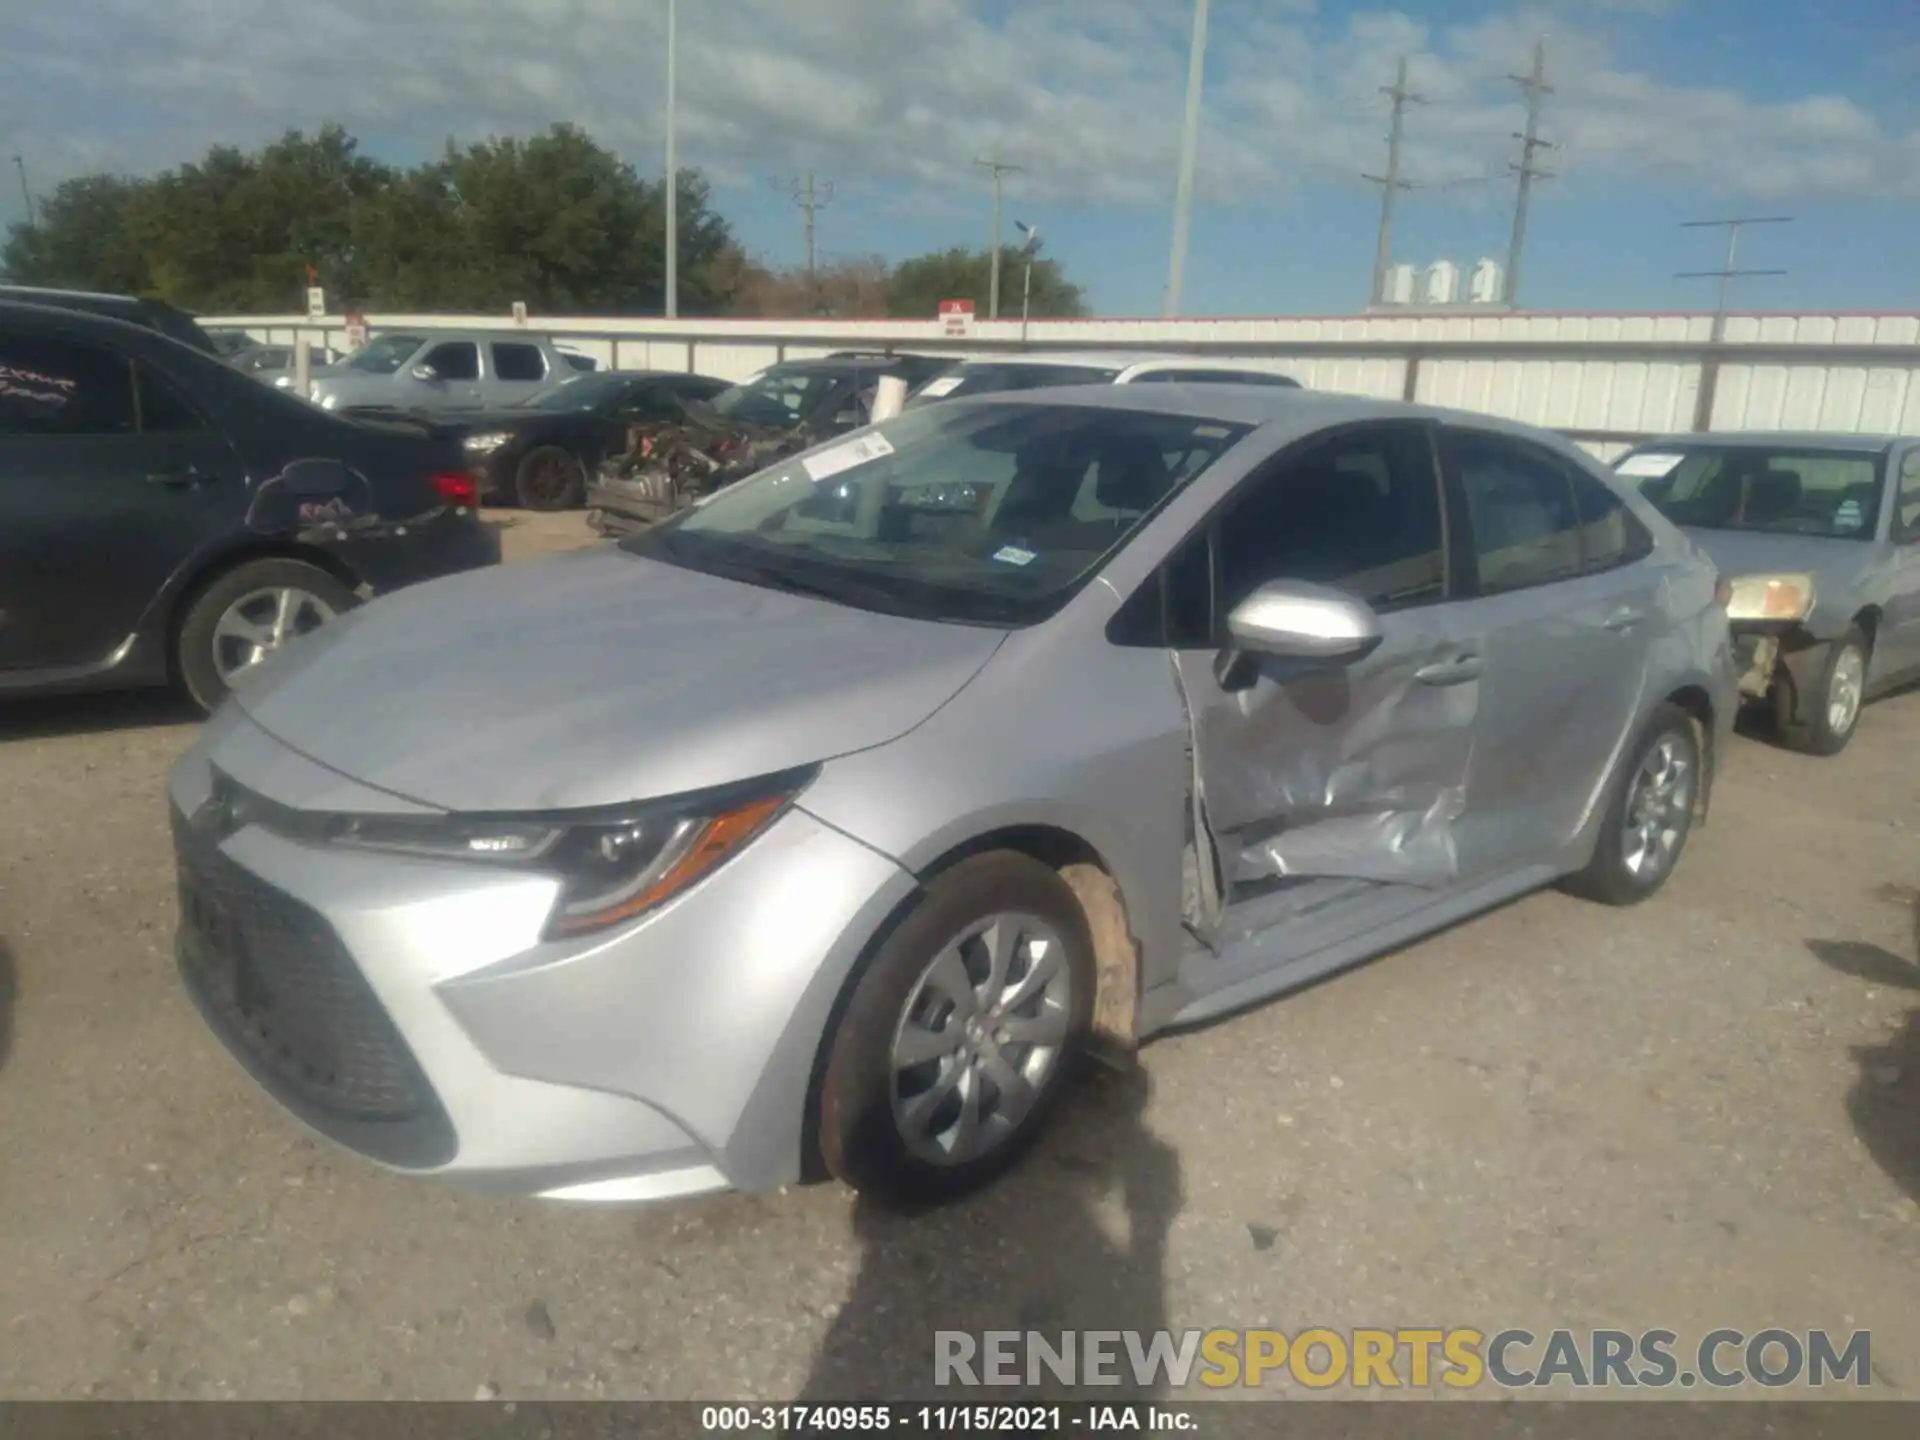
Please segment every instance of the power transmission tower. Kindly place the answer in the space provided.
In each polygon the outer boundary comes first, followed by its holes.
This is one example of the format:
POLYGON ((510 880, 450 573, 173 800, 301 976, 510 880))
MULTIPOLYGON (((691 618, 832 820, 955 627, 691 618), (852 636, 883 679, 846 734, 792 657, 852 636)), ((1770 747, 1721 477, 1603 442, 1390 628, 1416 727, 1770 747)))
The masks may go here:
POLYGON ((1399 191, 1414 188, 1413 184, 1401 178, 1401 157, 1405 112, 1408 104, 1426 104, 1426 98, 1408 90, 1408 61, 1403 57, 1398 61, 1395 85, 1381 89, 1392 101, 1386 172, 1382 176, 1364 175, 1365 179, 1382 187, 1382 197, 1377 252, 1372 281, 1372 304, 1384 303, 1387 273, 1390 263, 1391 229, 1395 198, 1399 191))
POLYGON ((1537 150, 1557 148, 1539 136, 1539 121, 1544 98, 1554 90, 1545 80, 1546 64, 1545 41, 1537 41, 1530 76, 1509 76, 1524 89, 1527 99, 1526 132, 1513 136, 1522 142, 1521 159, 1513 168, 1519 176, 1506 278, 1505 299, 1509 307, 1517 303, 1518 292, 1532 184, 1535 179, 1551 178, 1552 173, 1538 166, 1535 160, 1537 150))
POLYGON ((1750 216, 1714 220, 1699 220, 1682 222, 1682 228, 1725 228, 1728 232, 1728 242, 1724 266, 1720 270, 1676 272, 1676 278, 1713 278, 1718 280, 1718 295, 1711 338, 1716 342, 1723 338, 1730 281, 1736 278, 1785 276, 1788 272, 1783 269, 1736 269, 1739 238, 1743 228, 1750 225, 1792 223, 1794 216, 1750 216))
POLYGON ((977 158, 974 163, 991 172, 993 189, 992 216, 992 239, 990 253, 990 281, 989 318, 998 319, 1000 304, 1001 239, 1002 182, 1004 174, 1021 172, 1025 167, 1005 162, 997 158, 990 160, 977 158))
POLYGON ((790 198, 802 212, 804 219, 805 245, 805 276, 810 285, 815 275, 815 240, 817 211, 827 208, 833 198, 834 188, 830 180, 816 187, 814 172, 808 171, 803 178, 788 182, 786 189, 790 198))

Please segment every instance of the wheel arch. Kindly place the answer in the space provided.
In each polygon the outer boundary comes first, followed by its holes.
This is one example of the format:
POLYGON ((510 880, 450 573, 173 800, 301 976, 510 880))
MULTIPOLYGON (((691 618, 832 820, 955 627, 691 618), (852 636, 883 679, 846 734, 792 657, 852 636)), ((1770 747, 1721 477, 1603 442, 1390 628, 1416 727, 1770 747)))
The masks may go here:
POLYGON ((1718 762, 1718 715, 1711 692, 1704 684, 1688 683, 1674 689, 1665 695, 1661 703, 1674 705, 1691 716, 1695 724, 1695 738, 1703 758, 1702 771, 1703 781, 1696 791, 1694 823, 1704 825, 1710 812, 1712 790, 1718 762))
POLYGON ((288 539, 263 537, 207 558, 183 574, 162 603, 163 625, 155 627, 162 646, 168 675, 176 683, 180 681, 178 652, 180 631, 197 600, 216 583, 243 565, 266 559, 287 559, 311 564, 351 590, 358 591, 362 582, 342 560, 320 549, 288 539))

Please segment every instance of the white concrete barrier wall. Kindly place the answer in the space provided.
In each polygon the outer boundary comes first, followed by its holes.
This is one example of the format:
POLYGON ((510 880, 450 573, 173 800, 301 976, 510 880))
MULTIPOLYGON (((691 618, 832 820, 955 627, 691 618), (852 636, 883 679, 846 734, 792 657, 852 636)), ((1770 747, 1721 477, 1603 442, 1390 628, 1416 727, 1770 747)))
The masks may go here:
MULTIPOLYGON (((1028 345, 1035 350, 1170 350, 1252 362, 1290 374, 1309 388, 1392 398, 1412 399, 1493 414, 1571 433, 1602 455, 1617 454, 1635 436, 1695 429, 1703 383, 1713 385, 1708 428, 1920 433, 1920 313, 1730 315, 1717 347, 1710 315, 1394 315, 1284 319, 1035 321, 1027 328, 1028 345)), ((938 321, 718 320, 529 317, 526 327, 614 368, 691 370, 737 380, 780 360, 808 358, 844 349, 893 347, 960 355, 1022 348, 1019 322, 977 322, 965 338, 948 337, 938 321)), ((264 340, 287 343, 299 336, 345 349, 345 317, 241 316, 202 318, 207 326, 242 328, 264 340)), ((473 315, 368 315, 370 331, 515 328, 504 317, 473 315)))

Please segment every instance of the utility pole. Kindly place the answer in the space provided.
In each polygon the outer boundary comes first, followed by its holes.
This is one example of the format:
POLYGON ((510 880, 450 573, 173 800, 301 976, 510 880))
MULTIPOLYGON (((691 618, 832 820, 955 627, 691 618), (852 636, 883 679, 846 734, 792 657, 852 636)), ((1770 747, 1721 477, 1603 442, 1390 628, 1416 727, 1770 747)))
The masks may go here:
POLYGON ((974 163, 989 170, 992 177, 993 191, 992 214, 992 236, 990 254, 990 281, 989 318, 998 319, 1000 303, 1002 178, 1005 174, 1021 172, 1025 167, 1004 162, 996 156, 993 160, 976 159, 974 163))
POLYGON ((1525 90, 1527 101, 1526 132, 1513 136, 1522 142, 1521 161, 1512 167, 1519 176, 1506 276, 1505 301, 1510 307, 1517 303, 1532 183, 1537 178, 1550 178, 1551 173, 1535 164, 1536 151, 1557 148, 1539 136, 1539 120, 1544 97, 1554 91, 1545 81, 1546 63, 1545 41, 1536 42, 1532 71, 1529 76, 1509 76, 1525 90))
POLYGON ((676 119, 677 27, 676 0, 667 0, 666 72, 665 243, 665 293, 664 312, 667 319, 677 318, 678 310, 678 241, 676 119))
POLYGON ((1682 228, 1724 228, 1729 233, 1725 261, 1720 270, 1677 272, 1675 278, 1689 279, 1712 278, 1718 280, 1718 294, 1711 338, 1716 343, 1723 339, 1730 282, 1735 278, 1783 276, 1789 272, 1782 269, 1736 269, 1739 239, 1742 229, 1750 225, 1793 223, 1794 216, 1748 216, 1725 219, 1682 221, 1682 228))
POLYGON ((814 172, 808 171, 803 179, 795 179, 786 186, 789 197, 800 209, 804 218, 805 249, 804 254, 805 276, 809 284, 813 282, 816 266, 815 236, 817 211, 827 207, 833 198, 834 188, 831 182, 825 182, 816 188, 814 172))
POLYGON ((1390 263, 1392 217, 1397 192, 1414 187, 1401 176, 1401 158, 1405 110, 1408 104, 1427 104, 1425 98, 1408 90, 1408 61, 1403 57, 1399 60, 1394 86, 1381 89, 1392 101, 1386 172, 1383 176, 1365 175, 1364 178, 1383 187, 1376 259, 1373 273, 1371 303, 1378 305, 1384 303, 1387 273, 1390 263))
POLYGON ((1182 282, 1187 249, 1203 88, 1209 0, 1196 0, 1190 48, 1186 105, 1177 183, 1168 279, 1163 309, 1166 318, 1176 318, 1180 312, 1182 282))
POLYGON ((16 152, 12 157, 19 175, 21 190, 26 209, 26 217, 28 229, 37 229, 32 195, 30 190, 23 156, 16 152))

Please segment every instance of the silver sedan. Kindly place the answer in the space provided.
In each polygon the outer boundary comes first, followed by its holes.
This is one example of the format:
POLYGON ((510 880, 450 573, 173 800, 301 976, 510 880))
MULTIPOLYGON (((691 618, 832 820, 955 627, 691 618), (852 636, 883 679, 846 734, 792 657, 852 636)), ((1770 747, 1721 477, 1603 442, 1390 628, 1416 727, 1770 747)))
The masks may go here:
POLYGON ((907 413, 789 459, 618 545, 409 590, 346 615, 258 670, 177 767, 170 784, 182 899, 178 963, 209 1025, 266 1089, 317 1130, 386 1165, 577 1201, 653 1201, 729 1187, 763 1191, 823 1170, 889 1199, 943 1199, 984 1183, 1032 1140, 1081 1057, 1252 1004, 1556 881, 1614 905, 1650 897, 1670 875, 1699 816, 1735 703, 1724 593, 1711 566, 1651 506, 1559 439, 1481 417, 1269 387, 1086 387, 960 401, 907 413))

